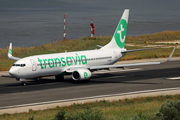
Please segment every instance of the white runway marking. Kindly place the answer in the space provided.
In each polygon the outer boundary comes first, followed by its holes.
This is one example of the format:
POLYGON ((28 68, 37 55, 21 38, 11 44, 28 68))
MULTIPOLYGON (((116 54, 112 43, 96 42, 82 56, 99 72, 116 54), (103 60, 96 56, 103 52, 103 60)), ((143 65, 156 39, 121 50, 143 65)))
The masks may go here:
POLYGON ((147 93, 154 92, 164 91, 175 90, 179 90, 180 88, 180 87, 176 87, 178 88, 171 88, 159 89, 149 90, 139 91, 124 93, 115 94, 103 95, 96 96, 86 97, 80 98, 68 99, 62 100, 50 101, 44 102, 34 103, 26 104, 18 105, 8 106, 0 107, 0 111, 2 109, 14 108, 23 107, 29 106, 42 105, 46 104, 59 103, 72 101, 85 100, 97 98, 111 97, 116 96, 130 95, 135 94, 147 93))
POLYGON ((174 77, 170 78, 166 78, 172 80, 176 80, 180 79, 180 77, 174 77))

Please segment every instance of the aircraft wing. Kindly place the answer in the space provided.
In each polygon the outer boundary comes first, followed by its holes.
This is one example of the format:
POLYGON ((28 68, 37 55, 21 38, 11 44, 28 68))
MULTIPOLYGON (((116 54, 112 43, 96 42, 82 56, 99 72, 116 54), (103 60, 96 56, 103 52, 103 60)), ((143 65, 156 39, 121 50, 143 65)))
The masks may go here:
POLYGON ((17 57, 12 56, 12 43, 10 43, 8 54, 8 58, 11 59, 15 60, 18 61, 16 60, 22 59, 17 57))
POLYGON ((113 65, 108 65, 94 66, 90 66, 90 68, 88 69, 92 70, 99 69, 112 68, 123 67, 132 66, 145 65, 159 64, 164 63, 168 61, 170 61, 170 59, 171 59, 173 54, 175 50, 175 47, 172 52, 166 61, 152 62, 137 63, 127 64, 113 65))

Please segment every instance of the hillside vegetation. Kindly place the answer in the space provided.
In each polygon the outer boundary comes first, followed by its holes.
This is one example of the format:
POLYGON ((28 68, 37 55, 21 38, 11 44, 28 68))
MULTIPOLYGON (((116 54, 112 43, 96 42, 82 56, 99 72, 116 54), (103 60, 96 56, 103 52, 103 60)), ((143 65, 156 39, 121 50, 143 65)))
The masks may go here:
MULTIPOLYGON (((84 37, 79 39, 74 40, 58 41, 46 44, 40 45, 42 46, 22 47, 13 47, 13 56, 20 57, 24 57, 41 54, 57 53, 61 52, 70 51, 77 51, 94 49, 98 49, 97 45, 105 46, 111 39, 113 37, 109 36, 98 36, 93 39, 92 39, 88 37, 84 37)), ((149 34, 138 36, 128 36, 126 39, 126 44, 133 44, 130 46, 126 46, 125 44, 125 48, 129 50, 134 49, 139 49, 141 48, 148 47, 148 45, 164 45, 168 48, 164 48, 152 50, 137 52, 129 53, 124 57, 120 60, 131 60, 138 59, 151 58, 168 57, 172 50, 171 46, 172 47, 176 46, 176 47, 180 46, 180 45, 166 44, 160 44, 155 42, 161 41, 165 41, 180 40, 180 31, 165 31, 159 33, 149 34)), ((0 71, 10 70, 9 69, 15 61, 7 58, 8 49, 9 47, 2 49, 0 49, 0 71)), ((176 49, 176 50, 173 56, 180 56, 180 49, 176 49)))

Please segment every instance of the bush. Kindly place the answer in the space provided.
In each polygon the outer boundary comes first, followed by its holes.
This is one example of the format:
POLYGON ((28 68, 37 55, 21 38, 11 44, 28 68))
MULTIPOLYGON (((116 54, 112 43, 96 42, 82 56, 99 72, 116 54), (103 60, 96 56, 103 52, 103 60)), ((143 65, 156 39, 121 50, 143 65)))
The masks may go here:
POLYGON ((174 100, 176 101, 168 101, 162 105, 159 111, 159 113, 157 113, 155 118, 157 118, 167 120, 180 120, 180 101, 178 100, 174 100))
POLYGON ((29 120, 34 120, 34 116, 33 116, 28 119, 29 120))
POLYGON ((81 112, 76 112, 72 114, 73 113, 70 113, 66 114, 66 111, 63 109, 62 109, 56 114, 54 119, 52 120, 105 120, 105 118, 103 112, 101 110, 88 108, 87 109, 81 112))
POLYGON ((84 110, 86 111, 80 112, 76 112, 76 113, 69 116, 67 116, 67 120, 105 120, 105 118, 102 111, 101 110, 88 108, 89 109, 84 110))
MULTIPOLYGON (((131 119, 133 120, 152 120, 152 117, 144 114, 141 112, 140 112, 131 119)), ((153 120, 154 120, 154 119, 153 118, 153 120)))
POLYGON ((52 120, 66 120, 65 117, 66 112, 65 109, 61 109, 55 116, 56 117, 52 120))

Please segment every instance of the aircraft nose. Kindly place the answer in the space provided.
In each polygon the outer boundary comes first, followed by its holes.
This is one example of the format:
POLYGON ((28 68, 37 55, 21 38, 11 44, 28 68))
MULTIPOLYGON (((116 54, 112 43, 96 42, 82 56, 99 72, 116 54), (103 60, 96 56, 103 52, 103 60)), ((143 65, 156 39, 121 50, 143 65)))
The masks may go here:
POLYGON ((18 72, 17 73, 17 69, 13 68, 12 67, 9 71, 9 74, 14 77, 16 77, 18 72))

